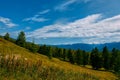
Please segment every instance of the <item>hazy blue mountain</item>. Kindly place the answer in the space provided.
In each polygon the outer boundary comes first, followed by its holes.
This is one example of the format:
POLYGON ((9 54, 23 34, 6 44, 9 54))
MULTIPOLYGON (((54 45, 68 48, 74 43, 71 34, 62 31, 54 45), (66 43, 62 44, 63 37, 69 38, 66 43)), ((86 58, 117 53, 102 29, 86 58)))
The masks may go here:
POLYGON ((81 43, 71 44, 63 45, 65 44, 59 45, 54 45, 61 48, 72 49, 76 49, 74 50, 79 49, 89 51, 93 49, 95 47, 96 47, 100 50, 103 50, 101 49, 105 46, 107 46, 109 50, 112 50, 114 48, 120 49, 120 42, 115 42, 111 43, 99 44, 87 44, 81 43))

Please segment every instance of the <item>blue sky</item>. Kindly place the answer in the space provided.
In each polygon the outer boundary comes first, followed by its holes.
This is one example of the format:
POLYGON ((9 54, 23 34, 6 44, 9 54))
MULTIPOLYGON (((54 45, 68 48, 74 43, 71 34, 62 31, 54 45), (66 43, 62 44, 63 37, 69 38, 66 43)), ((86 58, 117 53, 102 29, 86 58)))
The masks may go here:
POLYGON ((4 35, 6 32, 10 32, 11 37, 16 38, 16 37, 20 31, 24 31, 26 34, 27 40, 30 41, 34 38, 36 42, 36 43, 45 44, 65 44, 82 43, 86 43, 93 44, 91 43, 97 44, 101 43, 118 42, 120 41, 120 8, 120 4, 119 6, 120 0, 11 0, 0 0, 0 35, 4 35))

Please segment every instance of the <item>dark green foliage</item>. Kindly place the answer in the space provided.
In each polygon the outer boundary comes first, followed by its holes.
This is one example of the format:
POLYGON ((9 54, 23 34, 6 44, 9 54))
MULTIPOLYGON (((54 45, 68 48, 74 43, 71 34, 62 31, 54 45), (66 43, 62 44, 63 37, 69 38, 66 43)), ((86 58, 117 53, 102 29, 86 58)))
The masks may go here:
POLYGON ((41 47, 40 45, 38 52, 41 54, 48 56, 50 60, 52 58, 54 50, 52 47, 44 45, 42 45, 41 47))
POLYGON ((39 46, 35 44, 34 41, 31 43, 31 47, 29 49, 31 52, 36 53, 37 52, 39 47, 37 47, 39 46))
POLYGON ((55 47, 53 51, 53 57, 59 58, 59 54, 58 56, 59 52, 59 48, 55 47))
POLYGON ((102 57, 101 57, 99 52, 97 48, 96 48, 92 50, 90 58, 92 67, 94 68, 92 69, 98 69, 102 67, 102 57))
POLYGON ((70 63, 74 64, 75 63, 74 52, 74 51, 70 49, 69 51, 68 49, 68 58, 70 63))
POLYGON ((41 45, 38 52, 41 54, 48 55, 48 47, 46 45, 42 45, 42 47, 41 45))
POLYGON ((4 37, 0 35, 0 38, 2 38, 4 37))
POLYGON ((64 61, 67 61, 67 50, 65 49, 63 49, 63 56, 62 56, 64 61))
POLYGON ((117 49, 113 48, 111 55, 110 66, 111 70, 114 70, 116 72, 120 72, 120 51, 117 49))
POLYGON ((110 62, 110 66, 112 70, 114 69, 116 58, 118 55, 118 50, 114 48, 112 50, 110 62))
POLYGON ((53 49, 52 47, 49 47, 48 55, 49 59, 52 59, 53 49))
POLYGON ((9 33, 6 33, 4 37, 4 39, 9 40, 10 40, 10 36, 9 33))
POLYGON ((26 40, 25 35, 26 34, 22 31, 21 31, 18 36, 17 41, 16 39, 16 44, 22 47, 25 47, 26 40))
POLYGON ((76 54, 76 56, 75 60, 78 65, 83 65, 83 58, 82 51, 78 49, 76 52, 75 56, 76 54))
POLYGON ((87 65, 89 61, 88 62, 89 58, 89 54, 85 51, 82 51, 83 57, 83 66, 87 65))
POLYGON ((102 53, 103 61, 103 67, 106 69, 110 69, 110 54, 106 45, 103 49, 102 53))
POLYGON ((57 57, 57 53, 58 49, 57 47, 53 47, 53 52, 52 56, 55 57, 57 57))
POLYGON ((120 72, 120 52, 116 58, 116 59, 114 67, 114 71, 119 72, 120 72))

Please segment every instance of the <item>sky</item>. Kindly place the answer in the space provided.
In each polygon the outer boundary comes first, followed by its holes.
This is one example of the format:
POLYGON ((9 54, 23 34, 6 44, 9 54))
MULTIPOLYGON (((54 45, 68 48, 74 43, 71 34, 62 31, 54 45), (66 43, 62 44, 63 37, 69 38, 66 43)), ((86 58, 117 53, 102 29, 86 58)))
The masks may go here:
POLYGON ((0 35, 5 35, 6 32, 8 32, 12 38, 17 38, 18 35, 20 31, 24 31, 25 32, 27 41, 31 41, 34 39, 36 43, 41 44, 47 44, 51 45, 62 44, 68 44, 81 43, 94 44, 98 44, 114 42, 120 42, 120 4, 119 6, 120 0, 11 0, 0 0, 0 35))

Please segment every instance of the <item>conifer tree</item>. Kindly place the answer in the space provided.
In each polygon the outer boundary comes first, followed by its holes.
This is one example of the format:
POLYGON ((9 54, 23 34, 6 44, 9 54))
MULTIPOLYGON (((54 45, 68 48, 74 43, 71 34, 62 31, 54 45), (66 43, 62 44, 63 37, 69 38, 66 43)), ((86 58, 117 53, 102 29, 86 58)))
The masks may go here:
POLYGON ((92 50, 90 58, 92 67, 94 68, 92 69, 98 69, 102 67, 102 57, 101 57, 97 48, 96 48, 92 50))
POLYGON ((67 59, 67 50, 65 49, 63 49, 63 60, 66 61, 67 59))
POLYGON ((78 65, 83 65, 83 58, 82 51, 78 49, 76 52, 75 60, 78 65))
POLYGON ((83 57, 83 66, 87 65, 88 63, 89 54, 85 51, 84 50, 82 51, 83 57))
POLYGON ((117 52, 117 56, 114 63, 114 71, 116 72, 120 72, 120 52, 117 52))
POLYGON ((10 36, 9 33, 6 33, 4 37, 4 39, 9 40, 10 40, 10 36))
POLYGON ((22 47, 25 47, 26 41, 25 33, 22 31, 21 31, 18 36, 17 41, 16 39, 16 44, 22 47))
POLYGON ((114 68, 116 59, 118 52, 118 50, 114 48, 113 47, 110 60, 110 64, 112 71, 114 68))
POLYGON ((70 49, 69 48, 68 54, 68 58, 70 63, 74 64, 75 61, 74 56, 74 51, 70 49))
POLYGON ((102 53, 103 61, 103 67, 106 69, 110 69, 110 55, 107 47, 106 45, 103 49, 102 53))
POLYGON ((53 49, 52 47, 49 47, 48 55, 47 55, 49 59, 52 59, 53 49))
POLYGON ((48 47, 46 45, 42 45, 42 47, 41 45, 38 51, 40 54, 47 55, 48 53, 48 47))

